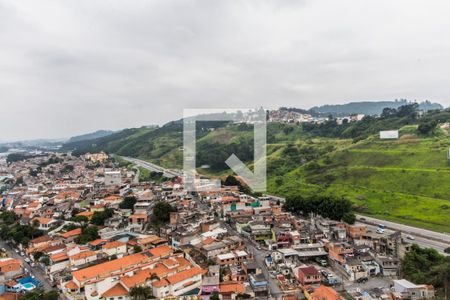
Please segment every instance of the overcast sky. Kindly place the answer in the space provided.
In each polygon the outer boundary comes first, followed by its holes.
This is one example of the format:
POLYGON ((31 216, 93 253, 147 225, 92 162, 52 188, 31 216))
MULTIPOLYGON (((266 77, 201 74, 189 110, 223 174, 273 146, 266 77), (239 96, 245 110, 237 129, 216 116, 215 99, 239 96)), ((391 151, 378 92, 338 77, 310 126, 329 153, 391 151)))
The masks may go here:
POLYGON ((450 3, 446 1, 362 1, 358 0, 266 1, 208 1, 127 1, 0 0, 0 100, 2 116, 0 124, 0 140, 65 137, 101 129, 118 129, 165 122, 182 117, 182 108, 216 108, 293 106, 307 108, 315 105, 363 100, 389 100, 399 98, 422 101, 428 99, 450 106, 450 3))

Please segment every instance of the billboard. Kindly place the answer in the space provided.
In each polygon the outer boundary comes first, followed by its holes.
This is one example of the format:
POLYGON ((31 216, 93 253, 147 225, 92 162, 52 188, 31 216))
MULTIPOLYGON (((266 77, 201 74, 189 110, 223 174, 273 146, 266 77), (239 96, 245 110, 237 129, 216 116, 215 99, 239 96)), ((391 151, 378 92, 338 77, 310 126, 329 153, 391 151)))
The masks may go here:
POLYGON ((379 134, 380 139, 397 139, 399 138, 399 134, 398 130, 390 130, 386 131, 380 131, 379 134))

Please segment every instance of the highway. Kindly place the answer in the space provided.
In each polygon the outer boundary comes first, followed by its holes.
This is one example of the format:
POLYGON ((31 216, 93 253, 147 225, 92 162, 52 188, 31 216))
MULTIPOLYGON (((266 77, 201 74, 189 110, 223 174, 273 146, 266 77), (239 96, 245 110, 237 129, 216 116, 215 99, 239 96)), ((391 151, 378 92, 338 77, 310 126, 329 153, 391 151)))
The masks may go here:
POLYGON ((444 249, 450 247, 450 235, 445 233, 441 233, 419 228, 383 220, 361 215, 357 215, 357 221, 364 224, 371 230, 375 232, 378 228, 378 224, 382 224, 386 227, 385 233, 391 233, 395 231, 401 231, 404 237, 411 236, 415 239, 409 242, 416 243, 422 247, 429 248, 433 248, 442 253, 444 253, 444 249))
POLYGON ((128 157, 124 157, 122 156, 123 159, 132 163, 138 166, 154 172, 158 172, 163 173, 163 176, 166 177, 170 178, 177 177, 182 177, 183 173, 179 170, 175 170, 167 169, 152 163, 139 159, 128 157))

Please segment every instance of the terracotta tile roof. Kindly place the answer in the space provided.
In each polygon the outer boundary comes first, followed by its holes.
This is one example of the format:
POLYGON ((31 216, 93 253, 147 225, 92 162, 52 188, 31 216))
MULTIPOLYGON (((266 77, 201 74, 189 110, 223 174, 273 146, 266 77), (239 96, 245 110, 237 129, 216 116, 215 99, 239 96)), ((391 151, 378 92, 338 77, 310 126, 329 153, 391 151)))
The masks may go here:
POLYGON ((30 243, 34 244, 41 243, 49 241, 53 240, 52 239, 51 237, 47 235, 42 235, 44 236, 41 236, 30 241, 30 243))
POLYGON ((97 239, 95 240, 90 242, 87 244, 94 246, 94 247, 107 242, 107 240, 103 239, 97 239))
POLYGON ((140 270, 135 274, 131 276, 125 276, 120 279, 121 282, 129 289, 135 286, 144 284, 145 283, 147 279, 151 277, 151 270, 147 269, 143 269, 145 270, 140 270))
POLYGON ((67 253, 65 252, 61 252, 56 254, 55 254, 50 257, 53 262, 58 262, 63 261, 68 259, 67 253))
POLYGON ((126 245, 126 243, 119 241, 113 241, 111 242, 110 242, 102 246, 102 249, 110 249, 120 247, 126 245))
POLYGON ((124 296, 128 295, 128 290, 119 282, 111 288, 102 294, 103 299, 104 298, 111 297, 124 296))
POLYGON ((169 285, 169 282, 165 279, 161 279, 163 280, 156 281, 152 283, 152 286, 157 288, 169 285))
POLYGON ((32 222, 36 220, 41 224, 48 224, 53 221, 55 221, 54 219, 48 218, 37 217, 33 219, 32 222))
POLYGON ((301 267, 297 270, 299 270, 299 272, 301 272, 306 275, 319 275, 319 273, 317 269, 315 267, 311 266, 306 266, 308 267, 301 267))
POLYGON ((142 253, 137 253, 117 259, 89 267, 72 272, 72 275, 80 282, 81 282, 95 278, 98 276, 102 276, 107 275, 114 271, 124 270, 130 267, 135 266, 147 262, 152 259, 142 253))
POLYGON ((207 245, 212 243, 216 240, 214 238, 210 237, 206 238, 206 239, 202 241, 203 245, 207 245))
POLYGON ((117 195, 112 195, 105 197, 104 200, 107 201, 116 201, 121 199, 121 197, 117 195))
POLYGON ((232 282, 234 283, 224 283, 219 286, 220 293, 243 293, 245 290, 245 288, 243 284, 241 283, 236 283, 232 282))
POLYGON ((164 245, 162 246, 156 247, 149 250, 150 253, 154 256, 159 257, 163 257, 168 255, 172 253, 173 253, 173 249, 169 246, 168 245, 164 245))
POLYGON ((61 237, 65 239, 72 237, 74 237, 80 235, 81 235, 82 231, 82 229, 81 228, 77 228, 72 230, 71 230, 67 232, 60 234, 61 237))
POLYGON ((78 287, 75 283, 75 282, 71 280, 72 281, 67 282, 65 285, 65 287, 71 290, 77 290, 78 288, 78 287))
POLYGON ((18 264, 22 265, 21 261, 17 259, 11 258, 8 258, 0 260, 0 267, 6 266, 12 264, 18 264))
POLYGON ((155 235, 151 235, 151 236, 144 238, 138 240, 138 243, 142 244, 146 244, 154 242, 160 239, 161 238, 155 235))
POLYGON ((178 273, 174 275, 168 277, 167 280, 169 283, 174 284, 182 281, 192 277, 198 275, 204 274, 205 272, 202 268, 198 267, 194 267, 194 268, 189 269, 178 273))
POLYGON ((313 300, 334 300, 345 299, 339 295, 337 291, 336 291, 332 288, 322 285, 319 286, 319 287, 315 289, 313 293, 311 295, 313 300))
POLYGON ((93 216, 94 213, 90 211, 85 211, 81 212, 75 215, 78 216, 84 216, 89 218, 89 217, 93 216))
POLYGON ((95 256, 97 255, 96 252, 92 251, 85 251, 83 252, 82 252, 75 254, 71 256, 70 257, 71 260, 75 260, 84 259, 88 257, 95 256))

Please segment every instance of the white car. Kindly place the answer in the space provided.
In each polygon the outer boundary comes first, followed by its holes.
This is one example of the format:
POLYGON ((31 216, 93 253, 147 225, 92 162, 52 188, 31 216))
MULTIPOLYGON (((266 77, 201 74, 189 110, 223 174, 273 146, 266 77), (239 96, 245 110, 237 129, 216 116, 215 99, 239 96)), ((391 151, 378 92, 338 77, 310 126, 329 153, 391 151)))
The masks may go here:
POLYGON ((410 240, 415 240, 415 239, 412 235, 408 235, 406 238, 410 240))
POLYGON ((25 262, 30 263, 31 261, 31 259, 27 257, 27 258, 24 259, 25 262))

